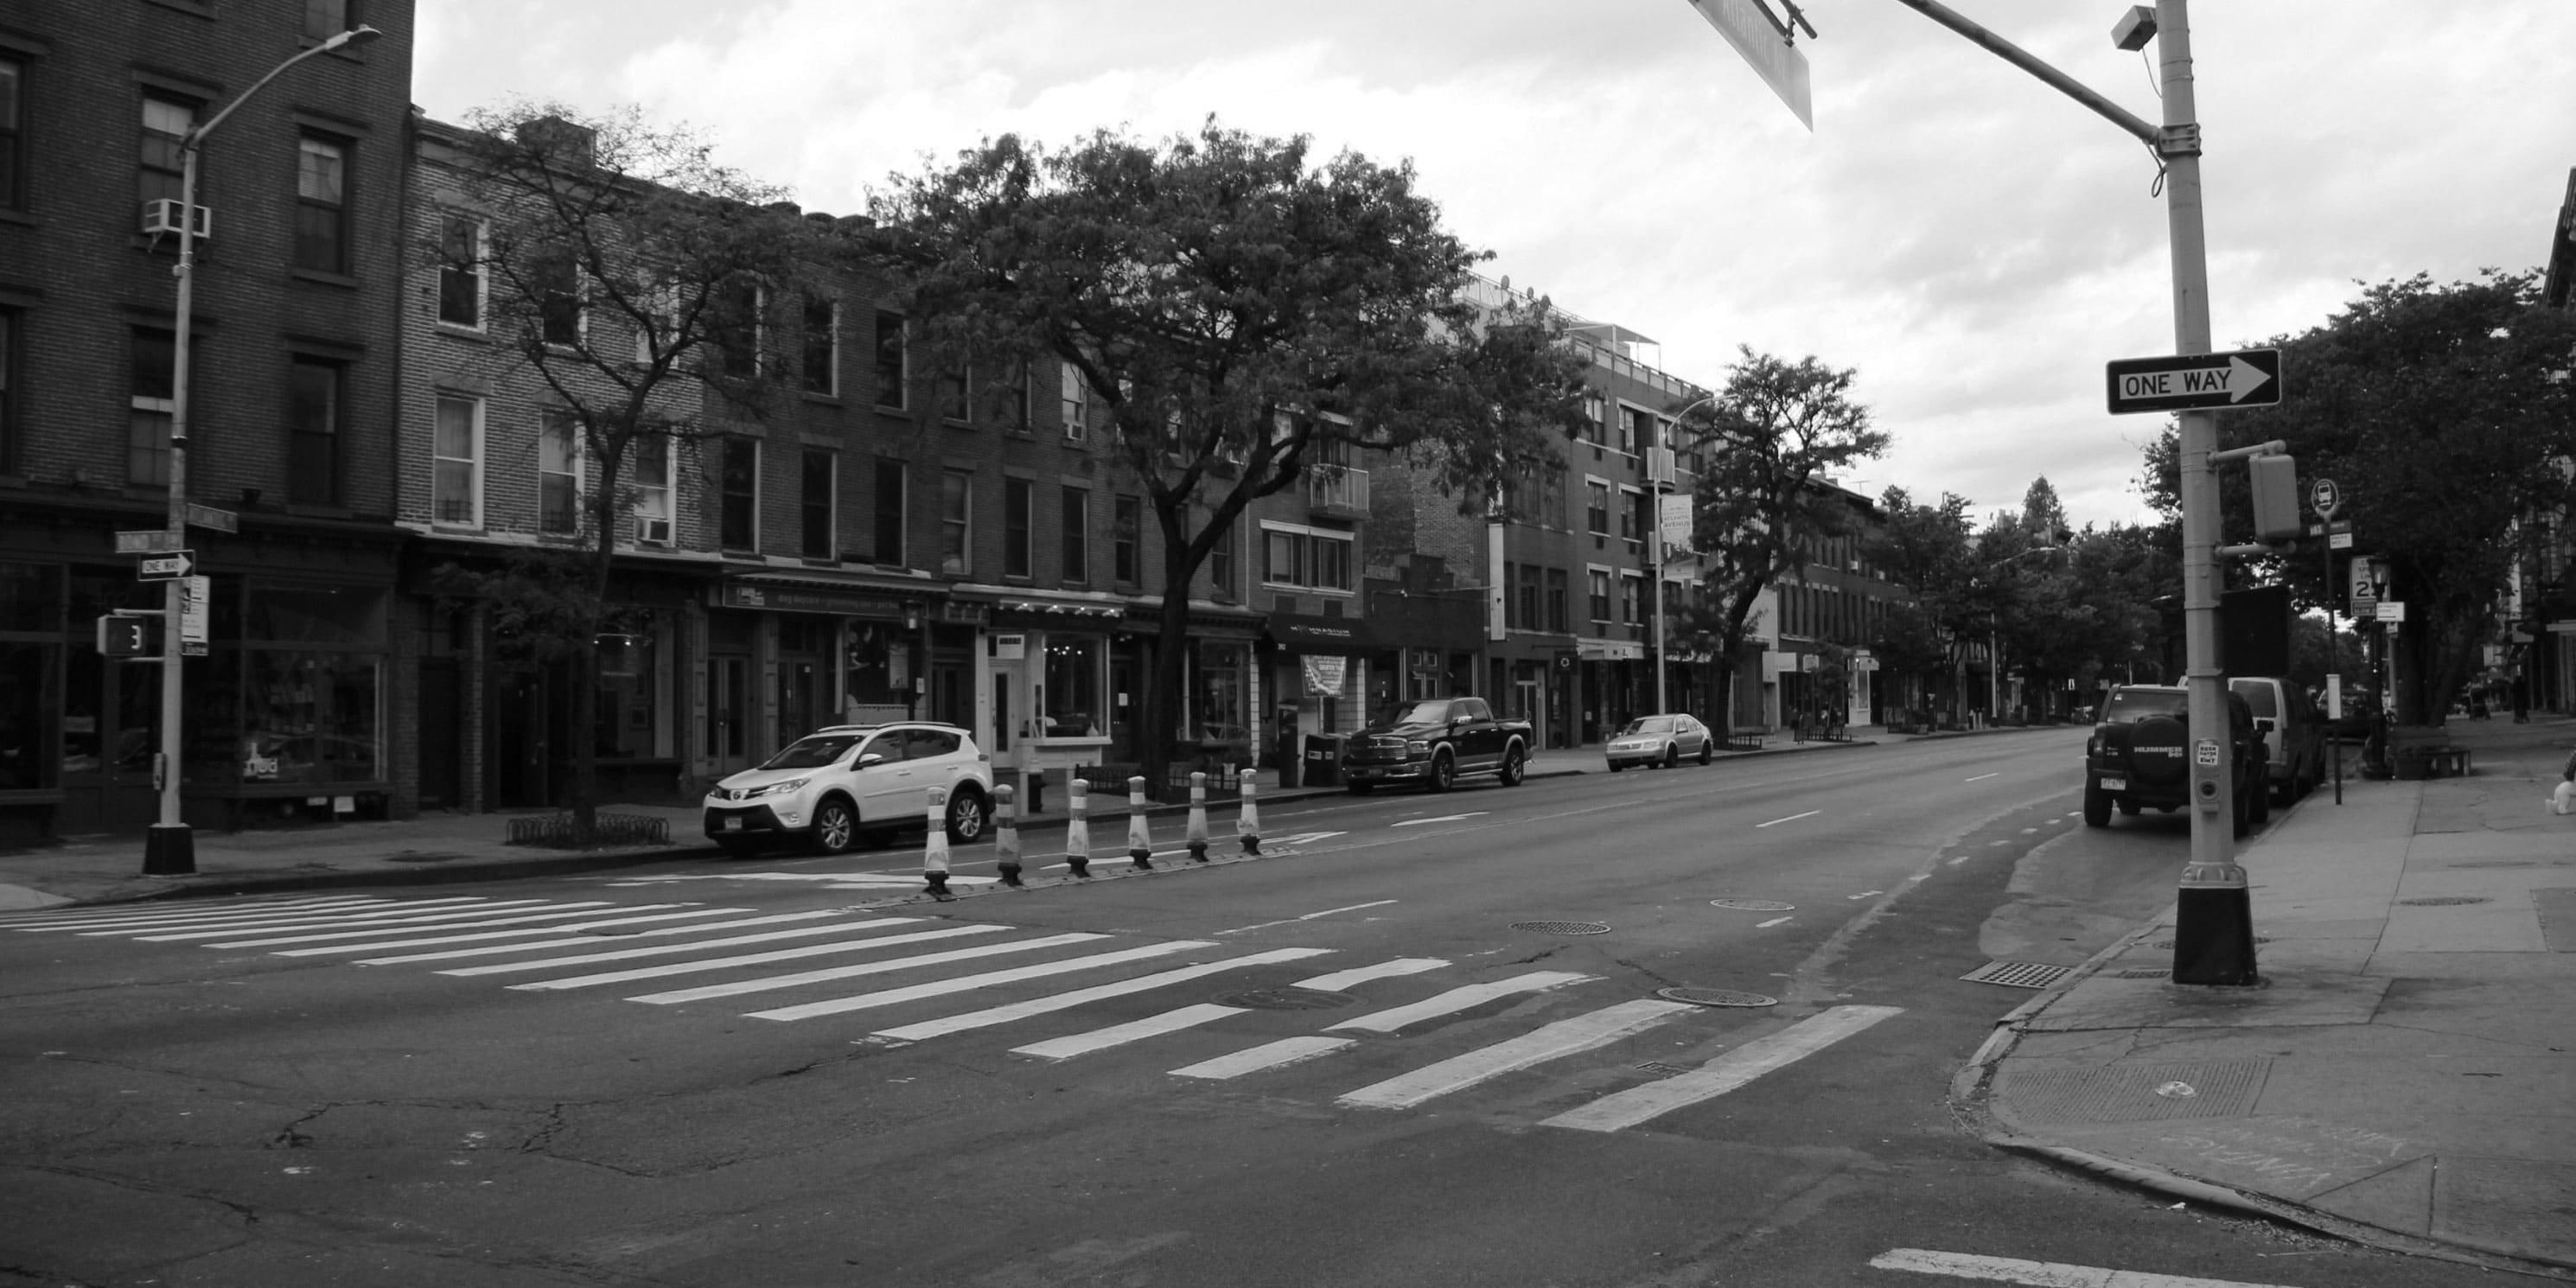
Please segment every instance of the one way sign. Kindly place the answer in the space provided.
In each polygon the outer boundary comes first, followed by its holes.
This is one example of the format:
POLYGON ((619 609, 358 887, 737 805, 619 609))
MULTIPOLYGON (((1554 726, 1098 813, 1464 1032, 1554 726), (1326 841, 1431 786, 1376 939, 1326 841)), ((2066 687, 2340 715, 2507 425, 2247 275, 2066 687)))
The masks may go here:
POLYGON ((2118 360, 2107 363, 2108 407, 2111 414, 2149 413, 2212 408, 2223 409, 2280 403, 2280 354, 2276 348, 2197 355, 2118 360))

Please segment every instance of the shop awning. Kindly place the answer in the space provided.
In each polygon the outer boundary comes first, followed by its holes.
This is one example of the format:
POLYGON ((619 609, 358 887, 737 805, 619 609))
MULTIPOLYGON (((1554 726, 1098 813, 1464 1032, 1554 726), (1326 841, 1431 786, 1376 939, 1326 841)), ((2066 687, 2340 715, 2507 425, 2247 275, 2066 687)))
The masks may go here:
POLYGON ((729 577, 710 590, 712 606, 786 612, 828 614, 898 620, 919 613, 926 603, 939 597, 937 584, 881 575, 829 573, 819 570, 805 573, 747 573, 729 577))
POLYGON ((1391 646, 1378 635, 1369 619, 1298 614, 1271 613, 1264 632, 1281 646, 1304 651, 1329 652, 1371 651, 1391 646))

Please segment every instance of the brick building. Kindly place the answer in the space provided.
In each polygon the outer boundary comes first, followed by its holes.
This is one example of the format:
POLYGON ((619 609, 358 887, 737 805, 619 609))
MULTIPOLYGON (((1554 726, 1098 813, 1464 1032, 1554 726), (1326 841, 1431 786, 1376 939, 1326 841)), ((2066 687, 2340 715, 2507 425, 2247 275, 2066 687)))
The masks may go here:
POLYGON ((199 231, 191 338, 189 497, 238 516, 237 531, 191 530, 198 571, 211 577, 210 651, 187 661, 181 798, 189 822, 222 824, 267 814, 381 812, 394 807, 398 653, 411 627, 392 597, 399 538, 385 461, 395 445, 397 235, 412 38, 411 0, 167 0, 126 4, 17 0, 0 13, 0 838, 143 829, 155 816, 159 665, 99 654, 92 627, 111 608, 159 609, 161 586, 138 582, 134 557, 117 553, 117 531, 165 528, 173 394, 175 233, 146 233, 148 203, 158 199, 175 229, 183 137, 281 64, 354 21, 375 26, 382 38, 306 58, 232 113, 199 149, 199 231))

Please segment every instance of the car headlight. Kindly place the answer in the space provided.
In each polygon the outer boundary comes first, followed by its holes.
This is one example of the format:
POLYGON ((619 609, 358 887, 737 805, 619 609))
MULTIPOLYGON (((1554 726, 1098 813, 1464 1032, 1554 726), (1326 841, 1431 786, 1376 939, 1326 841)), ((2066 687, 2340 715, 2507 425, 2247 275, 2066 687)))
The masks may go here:
POLYGON ((1430 745, 1427 740, 1411 740, 1406 744, 1409 754, 1417 756, 1428 756, 1430 749, 1430 745))
POLYGON ((801 789, 810 783, 811 778, 799 778, 775 783, 756 789, 751 793, 752 797, 767 796, 791 793, 801 789))

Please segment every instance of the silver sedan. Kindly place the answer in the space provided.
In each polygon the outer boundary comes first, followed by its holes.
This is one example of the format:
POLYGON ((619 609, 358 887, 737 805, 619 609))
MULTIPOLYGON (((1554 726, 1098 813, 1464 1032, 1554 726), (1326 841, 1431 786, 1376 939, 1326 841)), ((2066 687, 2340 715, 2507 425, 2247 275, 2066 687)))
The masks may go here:
POLYGON ((1709 729, 1692 715, 1676 713, 1645 716, 1632 720, 1604 745, 1609 770, 1616 772, 1632 765, 1658 764, 1671 768, 1686 756, 1695 757, 1702 765, 1712 761, 1715 741, 1709 729))

